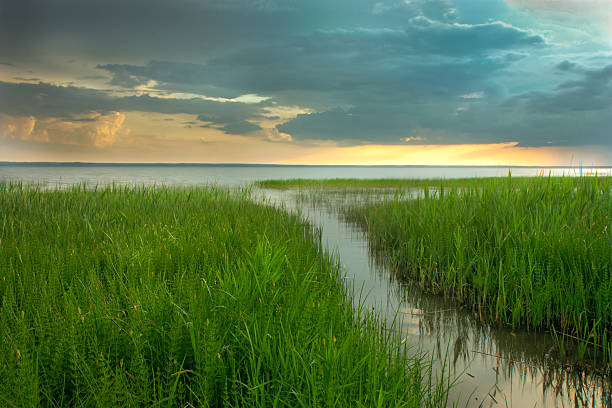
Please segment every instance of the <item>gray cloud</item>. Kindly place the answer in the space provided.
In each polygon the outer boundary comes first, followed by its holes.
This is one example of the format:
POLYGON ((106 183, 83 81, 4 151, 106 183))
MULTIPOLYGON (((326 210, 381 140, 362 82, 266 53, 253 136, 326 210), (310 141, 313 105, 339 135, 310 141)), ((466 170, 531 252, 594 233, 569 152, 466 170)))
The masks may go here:
POLYGON ((611 145, 609 119, 612 115, 612 65, 600 69, 583 71, 580 79, 563 82, 552 90, 526 93, 515 96, 505 101, 499 98, 492 100, 465 100, 430 97, 428 101, 412 104, 408 102, 371 106, 358 106, 344 110, 334 109, 319 113, 304 114, 278 127, 279 131, 291 134, 295 140, 316 139, 352 140, 355 144, 374 140, 384 143, 397 144, 400 138, 412 137, 411 144, 519 142, 520 146, 533 146, 598 144, 611 145))
MULTIPOLYGON (((445 66, 449 63, 441 59, 446 57, 463 58, 463 63, 470 64, 465 58, 483 58, 486 53, 542 46, 545 42, 542 37, 501 22, 496 22, 474 25, 465 25, 437 22, 423 16, 412 19, 406 27, 401 29, 385 29, 366 28, 318 30, 311 34, 239 50, 228 55, 211 59, 208 64, 201 64, 159 61, 152 61, 145 65, 111 64, 97 66, 112 75, 111 84, 131 88, 145 84, 152 80, 157 82, 159 89, 178 92, 198 92, 211 96, 234 97, 242 93, 256 93, 271 94, 295 90, 314 91, 326 91, 348 89, 370 84, 388 86, 389 73, 395 77, 414 71, 426 60, 429 66, 445 66)), ((476 70, 483 71, 477 66, 482 62, 489 64, 490 60, 472 61, 476 70)), ((450 65, 458 66, 454 60, 450 65)))
POLYGON ((70 54, 81 59, 137 61, 145 59, 203 61, 215 55, 250 44, 261 44, 301 32, 307 32, 317 28, 329 28, 343 22, 360 25, 369 22, 371 4, 370 0, 312 0, 306 1, 284 0, 271 1, 237 0, 164 0, 132 1, 110 0, 99 2, 72 0, 57 0, 52 3, 45 0, 4 1, 0 6, 0 47, 5 55, 22 59, 32 55, 70 54))
POLYGON ((111 74, 112 78, 108 83, 125 88, 133 88, 144 85, 153 80, 157 82, 157 89, 166 91, 202 94, 211 97, 224 97, 229 98, 238 96, 243 93, 238 89, 223 87, 219 85, 219 81, 232 82, 224 78, 225 74, 222 68, 201 64, 161 61, 154 60, 145 65, 113 64, 97 65, 98 68, 111 74))
POLYGON ((262 129, 258 125, 245 121, 238 122, 233 122, 229 123, 221 128, 225 133, 230 134, 246 134, 262 129))
POLYGON ((87 113, 93 111, 112 111, 112 99, 104 92, 98 90, 69 87, 61 87, 43 83, 34 84, 24 83, 14 83, 0 82, 0 92, 3 96, 0 100, 0 113, 16 116, 35 116, 41 118, 66 116, 67 115, 87 113))
POLYGON ((109 85, 127 92, 144 85, 153 89, 148 95, 120 97, 102 90, 55 86, 48 84, 0 84, 0 113, 23 117, 31 115, 41 118, 65 117, 81 120, 78 116, 90 112, 134 111, 197 115, 199 126, 217 128, 229 134, 247 134, 261 129, 254 123, 264 115, 277 116, 273 107, 281 105, 306 107, 316 113, 304 114, 278 126, 277 131, 291 134, 297 143, 317 138, 346 144, 373 143, 401 143, 401 139, 412 137, 411 143, 467 143, 517 141, 524 145, 611 143, 602 136, 610 108, 609 66, 595 71, 590 63, 562 55, 570 48, 546 41, 541 31, 524 29, 535 23, 508 12, 504 1, 478 0, 234 0, 151 0, 147 2, 111 0, 103 2, 27 0, 2 3, 0 11, 0 46, 4 58, 17 64, 33 55, 43 61, 56 55, 98 68, 101 75, 85 75, 81 79, 109 79, 109 85), (201 94, 212 97, 231 98, 250 93, 271 98, 259 104, 225 103, 210 100, 166 98, 171 93, 201 94), (589 134, 576 138, 581 126, 589 126, 589 134), (486 95, 486 98, 464 98, 460 95, 486 95))
POLYGON ((578 66, 576 63, 568 61, 569 60, 565 60, 556 65, 556 68, 561 71, 572 71, 578 66))
POLYGON ((612 68, 612 64, 596 70, 577 69, 578 65, 568 61, 564 61, 557 65, 557 68, 563 71, 573 71, 581 73, 581 79, 566 81, 549 91, 535 91, 519 95, 506 102, 507 106, 518 105, 524 106, 527 111, 532 112, 551 114, 555 115, 586 111, 601 111, 612 107, 612 68))
POLYGON ((95 112, 104 113, 116 111, 133 111, 152 112, 168 114, 186 114, 199 115, 200 120, 220 125, 222 130, 227 129, 226 133, 235 134, 239 132, 248 134, 248 129, 257 130, 253 124, 250 128, 244 124, 245 119, 260 118, 266 103, 248 104, 237 102, 221 102, 198 99, 178 99, 153 97, 148 95, 120 97, 114 97, 104 91, 68 86, 59 86, 43 83, 33 84, 0 82, 0 92, 3 96, 0 100, 0 113, 21 117, 33 116, 40 119, 49 118, 65 118, 75 121, 74 116, 95 112))
POLYGON ((443 23, 423 17, 413 18, 413 24, 407 29, 407 33, 413 41, 413 46, 417 49, 432 54, 441 54, 457 56, 463 56, 476 54, 493 50, 510 49, 535 46, 543 46, 546 42, 541 36, 499 21, 481 24, 463 24, 455 23, 451 24, 443 23))

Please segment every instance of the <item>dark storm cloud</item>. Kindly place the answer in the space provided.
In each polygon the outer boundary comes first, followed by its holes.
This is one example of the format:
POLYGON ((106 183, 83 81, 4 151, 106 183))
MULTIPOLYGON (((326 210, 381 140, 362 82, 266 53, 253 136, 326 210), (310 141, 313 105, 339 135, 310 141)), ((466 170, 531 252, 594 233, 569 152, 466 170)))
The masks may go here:
POLYGON ((214 123, 228 129, 227 133, 246 133, 250 130, 259 130, 256 126, 247 127, 243 122, 247 119, 257 118, 261 117, 261 109, 266 106, 265 102, 257 104, 249 104, 234 102, 220 102, 197 99, 186 99, 158 98, 147 95, 120 97, 114 97, 103 91, 67 86, 59 86, 43 83, 33 84, 0 82, 0 113, 21 117, 26 116, 34 116, 38 118, 61 117, 69 117, 94 112, 104 113, 112 111, 133 111, 152 112, 168 114, 186 114, 199 115, 204 119, 200 120, 214 123))
POLYGON ((572 71, 578 66, 576 63, 568 61, 569 60, 565 60, 556 65, 556 68, 561 71, 572 71))
MULTIPOLYGON (((431 93, 427 100, 419 103, 401 102, 386 105, 358 106, 347 109, 334 109, 318 113, 304 114, 278 127, 279 131, 292 134, 296 140, 305 139, 320 139, 351 140, 358 144, 373 140, 372 133, 376 132, 376 142, 395 144, 407 137, 412 144, 518 142, 522 146, 576 145, 591 144, 610 144, 610 118, 612 114, 612 65, 596 70, 583 70, 579 79, 563 82, 550 91, 531 92, 519 95, 505 101, 498 98, 489 98, 489 92, 483 92, 483 98, 467 99, 445 97, 441 95, 436 99, 431 93)), ((573 69, 579 66, 570 64, 573 69)), ((447 68, 444 72, 453 72, 447 68)), ((450 86, 443 89, 454 89, 450 86)))
POLYGON ((235 135, 243 134, 247 134, 261 129, 259 126, 246 121, 241 121, 239 122, 235 122, 229 123, 221 128, 225 133, 230 134, 237 134, 235 135))
POLYGON ((104 92, 96 90, 71 87, 60 87, 44 83, 37 84, 0 82, 0 113, 16 116, 35 116, 40 118, 53 117, 59 117, 72 114, 80 114, 95 111, 107 111, 112 109, 112 99, 104 92))
POLYGON ((127 88, 134 88, 148 83, 153 80, 157 82, 156 89, 172 92, 197 93, 212 97, 224 97, 229 98, 241 95, 242 91, 231 86, 231 80, 226 78, 227 74, 223 67, 199 64, 164 61, 151 61, 147 64, 142 66, 125 64, 101 64, 96 67, 107 72, 112 76, 109 84, 127 88), (229 88, 225 86, 221 87, 221 83, 226 83, 229 88))
MULTIPOLYGON (((144 65, 120 64, 98 65, 112 76, 111 84, 130 88, 155 81, 157 88, 165 91, 199 93, 211 96, 233 97, 248 93, 270 96, 280 103, 301 105, 323 110, 319 114, 303 115, 279 127, 280 131, 291 133, 297 140, 314 139, 352 140, 357 143, 372 142, 393 143, 406 136, 415 125, 424 120, 413 117, 422 110, 410 104, 429 104, 433 101, 479 90, 495 94, 495 86, 487 82, 492 75, 524 56, 520 50, 545 46, 545 40, 539 35, 498 21, 472 25, 432 20, 434 3, 428 4, 428 13, 409 17, 399 28, 344 28, 322 29, 232 51, 201 64, 163 61, 152 61, 144 65), (350 112, 335 106, 355 106, 350 112)), ((440 10, 447 10, 448 2, 435 2, 440 10)), ((200 120, 206 120, 208 115, 201 115, 200 120)))
POLYGON ((596 70, 577 69, 578 64, 564 61, 556 67, 563 71, 576 71, 581 74, 581 78, 563 82, 551 90, 526 93, 515 97, 507 102, 508 106, 523 105, 528 111, 533 112, 557 115, 585 111, 601 111, 612 107, 612 64, 596 70))
MULTIPOLYGON (((212 59, 208 64, 200 64, 159 61, 152 61, 145 65, 111 64, 98 66, 112 75, 111 84, 131 88, 145 84, 152 80, 158 82, 160 89, 182 92, 201 92, 213 96, 232 97, 242 93, 255 93, 272 94, 278 92, 297 90, 330 90, 353 89, 362 85, 389 86, 388 74, 398 75, 396 71, 411 72, 427 57, 428 65, 445 65, 438 57, 481 57, 488 52, 544 45, 544 38, 500 22, 472 25, 447 24, 430 20, 423 16, 411 20, 404 29, 370 29, 366 28, 348 29, 320 30, 306 36, 301 36, 281 42, 277 41, 264 46, 241 49, 226 56, 212 59)), ((480 71, 481 61, 474 61, 474 69, 480 71)), ((432 86, 442 85, 433 81, 432 86)))
POLYGON ((335 27, 339 23, 363 25, 369 22, 372 2, 368 0, 317 0, 301 1, 289 0, 267 1, 243 0, 158 0, 136 1, 110 0, 105 1, 59 0, 51 2, 44 0, 28 0, 12 1, 8 0, 0 3, 0 48, 7 57, 13 55, 22 58, 33 53, 70 53, 74 56, 100 58, 124 59, 128 61, 178 58, 192 62, 205 60, 214 55, 249 44, 262 43, 319 28, 335 27))
POLYGON ((296 118, 285 124, 278 126, 279 131, 295 135, 299 140, 310 139, 331 139, 339 141, 351 141, 355 143, 366 143, 372 140, 384 143, 399 143, 403 137, 409 136, 411 130, 415 125, 413 118, 400 112, 378 111, 374 109, 351 109, 347 111, 340 109, 334 109, 319 113, 305 114, 300 114, 296 118))
POLYGON ((557 46, 522 19, 510 21, 506 3, 501 0, 180 0, 120 1, 42 0, 0 1, 0 47, 7 64, 18 64, 32 55, 59 55, 95 66, 101 75, 83 75, 80 79, 109 79, 109 85, 129 93, 136 88, 153 90, 150 95, 117 97, 101 90, 54 86, 47 84, 0 84, 0 112, 17 116, 58 117, 111 110, 196 114, 202 126, 220 129, 229 134, 242 134, 260 130, 255 123, 268 107, 267 115, 276 115, 273 107, 285 105, 307 108, 315 113, 300 115, 277 127, 280 132, 290 133, 295 141, 332 140, 342 143, 397 143, 408 137, 411 143, 467 143, 517 141, 524 145, 565 144, 601 141, 610 106, 609 69, 588 70, 584 61, 566 61, 568 57, 550 58, 546 68, 552 75, 531 79, 544 66, 537 58, 557 46), (254 93, 271 99, 259 104, 227 103, 198 99, 160 98, 174 93, 199 94, 210 97, 231 98, 254 93), (576 139, 580 122, 594 131, 576 139))
POLYGON ((407 34, 410 38, 414 48, 426 54, 440 54, 456 56, 468 56, 493 50, 510 49, 534 46, 541 46, 545 44, 545 40, 541 36, 499 21, 472 25, 455 23, 451 24, 443 23, 422 17, 414 18, 411 25, 407 30, 407 34))

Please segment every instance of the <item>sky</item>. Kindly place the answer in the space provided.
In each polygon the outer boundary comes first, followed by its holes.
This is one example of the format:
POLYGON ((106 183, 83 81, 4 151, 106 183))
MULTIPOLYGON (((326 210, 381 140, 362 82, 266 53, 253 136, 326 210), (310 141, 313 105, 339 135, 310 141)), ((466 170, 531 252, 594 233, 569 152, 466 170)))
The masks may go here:
POLYGON ((0 0, 0 161, 44 161, 424 165, 612 165, 612 0, 105 0, 0 0))

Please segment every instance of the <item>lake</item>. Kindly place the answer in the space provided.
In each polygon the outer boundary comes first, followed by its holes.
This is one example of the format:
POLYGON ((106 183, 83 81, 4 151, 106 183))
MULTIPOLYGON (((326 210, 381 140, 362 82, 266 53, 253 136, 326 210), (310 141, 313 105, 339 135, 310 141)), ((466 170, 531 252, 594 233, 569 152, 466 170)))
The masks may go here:
POLYGON ((52 163, 31 165, 30 164, 0 163, 0 180, 15 180, 42 183, 48 185, 68 185, 80 183, 95 185, 114 183, 119 184, 138 184, 195 185, 212 183, 230 185, 237 185, 263 179, 311 178, 315 179, 334 178, 361 178, 365 179, 380 178, 453 178, 506 176, 510 170, 513 176, 556 175, 578 175, 581 171, 585 174, 612 174, 612 167, 601 168, 553 167, 515 167, 411 166, 282 166, 260 165, 171 165, 107 164, 72 164, 52 163))

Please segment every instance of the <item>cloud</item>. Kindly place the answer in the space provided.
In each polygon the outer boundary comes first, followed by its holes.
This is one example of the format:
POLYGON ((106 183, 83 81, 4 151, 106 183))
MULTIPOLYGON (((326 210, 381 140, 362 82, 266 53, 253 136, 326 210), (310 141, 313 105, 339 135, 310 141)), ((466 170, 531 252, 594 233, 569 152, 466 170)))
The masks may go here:
MULTIPOLYGON (((32 0, 4 4, 0 16, 0 44, 4 60, 26 67, 18 78, 43 78, 41 83, 0 84, 0 112, 18 121, 12 125, 25 135, 29 118, 35 121, 34 136, 39 126, 73 128, 92 135, 92 126, 111 120, 113 113, 145 112, 188 115, 198 121, 181 125, 207 128, 276 141, 303 143, 324 139, 338 144, 395 144, 517 142, 525 145, 583 143, 603 140, 601 130, 609 109, 609 88, 605 68, 594 69, 588 56, 601 51, 592 44, 559 43, 558 26, 534 14, 553 12, 541 1, 514 0, 511 4, 534 12, 520 13, 506 1, 476 0, 180 0, 173 2, 154 0, 147 2, 110 0, 104 3, 73 0, 32 0), (71 75, 89 85, 107 80, 106 90, 51 85, 71 75), (70 65, 71 70, 88 67, 81 72, 61 72, 54 77, 48 71, 70 65), (581 123, 594 129, 580 139, 573 137, 581 123)), ((82 138, 92 145, 114 139, 111 132, 82 138)), ((560 0, 561 9, 576 10, 578 1, 560 0)), ((594 2, 586 2, 589 13, 595 13, 594 2)))
POLYGON ((398 143, 410 134, 410 130, 417 124, 416 120, 410 115, 401 115, 401 108, 393 112, 387 106, 378 108, 372 107, 357 107, 346 111, 338 108, 326 111, 308 114, 301 114, 288 122, 277 126, 279 132, 292 135, 293 140, 303 141, 308 140, 332 140, 346 144, 367 144, 375 140, 378 143, 398 143))
POLYGON ((566 75, 581 75, 578 79, 564 81, 547 91, 520 93, 508 99, 501 98, 483 91, 487 98, 478 98, 481 92, 458 93, 455 99, 430 97, 417 103, 405 100, 390 104, 371 104, 366 103, 345 109, 333 109, 310 114, 303 114, 277 127, 279 131, 291 134, 295 141, 315 140, 333 140, 343 144, 367 144, 374 140, 379 143, 394 144, 408 140, 414 144, 461 144, 501 142, 516 143, 522 146, 542 146, 611 145, 609 119, 612 115, 612 64, 598 69, 590 70, 576 68, 566 75))
MULTIPOLYGON (((550 114, 565 114, 573 112, 592 111, 601 111, 612 107, 612 64, 599 69, 593 70, 584 69, 576 72, 581 73, 581 79, 563 82, 550 91, 537 91, 521 94, 507 101, 507 105, 524 105, 528 111, 550 114)), ((578 65, 564 60, 556 67, 562 71, 576 71, 578 65)))
POLYGON ((83 131, 83 129, 79 129, 76 133, 84 133, 88 135, 90 140, 94 147, 106 147, 114 144, 119 133, 123 130, 126 135, 130 131, 122 129, 123 122, 125 121, 125 115, 118 112, 114 112, 106 115, 100 115, 94 123, 96 123, 83 131))
POLYGON ((478 92, 472 92, 461 95, 459 97, 463 99, 481 99, 485 97, 485 95, 484 91, 480 91, 478 92))
POLYGON ((262 130, 259 126, 249 122, 245 121, 241 121, 237 122, 232 122, 220 128, 222 130, 227 134, 239 135, 251 133, 258 130, 262 130))
MULTIPOLYGON (((269 107, 276 103, 309 106, 320 112, 301 115, 278 127, 278 132, 289 135, 296 141, 317 140, 333 140, 343 143, 399 143, 415 124, 429 126, 430 113, 423 112, 423 106, 432 107, 435 102, 458 97, 475 100, 497 92, 487 81, 491 76, 518 60, 507 55, 524 55, 522 49, 543 47, 546 43, 541 36, 499 21, 477 24, 462 24, 431 20, 423 15, 405 22, 401 28, 332 28, 277 40, 272 44, 230 51, 203 64, 162 61, 151 61, 145 65, 114 64, 98 65, 112 76, 111 83, 128 88, 154 83, 156 89, 171 92, 188 92, 230 98, 246 94, 270 96, 269 107)), ((198 115, 199 121, 219 123, 226 133, 247 133, 257 130, 251 121, 256 118, 252 110, 250 116, 212 110, 198 115)), ((457 106, 446 109, 454 114, 457 106)))
POLYGON ((129 135, 129 130, 124 128, 125 115, 118 112, 112 112, 105 114, 92 114, 88 116, 74 119, 56 118, 49 117, 39 120, 32 116, 22 117, 16 117, 0 113, 0 136, 23 141, 87 146, 95 148, 101 148, 111 146, 115 143, 118 137, 129 135))
POLYGON ((571 62, 567 60, 565 60, 556 65, 556 68, 561 71, 572 71, 578 67, 578 64, 571 62))
POLYGON ((98 65, 100 69, 107 71, 112 77, 110 84, 130 89, 153 82, 157 89, 175 92, 199 93, 210 96, 231 98, 248 93, 267 95, 298 90, 305 91, 320 91, 349 87, 377 80, 382 83, 390 71, 410 69, 427 58, 438 64, 437 57, 481 58, 487 53, 545 46, 545 40, 541 36, 500 21, 481 24, 444 23, 422 16, 411 19, 404 28, 362 28, 318 30, 311 34, 292 37, 273 44, 237 50, 221 57, 213 58, 206 64, 160 61, 151 61, 145 65, 114 64, 98 65))
MULTIPOLYGON (((9 7, 4 20, 29 12, 27 31, 8 21, 5 30, 21 30, 20 43, 35 38, 37 32, 45 32, 49 49, 63 46, 56 38, 81 38, 78 33, 89 32, 78 47, 113 51, 113 63, 96 62, 97 69, 110 77, 109 86, 131 91, 139 89, 144 95, 119 97, 102 91, 37 84, 15 86, 11 92, 18 94, 14 104, 0 103, 0 111, 22 116, 48 117, 69 116, 91 112, 134 111, 194 114, 204 125, 219 129, 229 134, 248 134, 266 128, 267 124, 255 125, 265 116, 274 116, 273 107, 282 105, 306 107, 319 113, 297 117, 278 127, 269 138, 303 140, 336 140, 341 143, 400 143, 402 138, 410 137, 414 126, 429 127, 443 115, 455 115, 458 106, 450 106, 448 100, 457 100, 461 95, 473 102, 480 91, 492 100, 500 87, 490 80, 516 61, 511 57, 546 47, 546 42, 540 34, 502 21, 461 22, 461 9, 450 0, 378 1, 355 0, 269 1, 240 0, 167 3, 153 0, 147 6, 146 20, 142 18, 142 8, 131 2, 120 4, 114 0, 104 7, 67 0, 56 10, 43 2, 32 0, 37 6, 25 11, 19 4, 9 7), (258 103, 223 103, 209 100, 168 98, 179 93, 219 98, 235 98, 247 94, 264 95, 272 99, 258 103), (99 21, 114 21, 117 28, 110 33, 99 21), (68 16, 57 11, 68 8, 73 11, 68 16), (263 107, 272 108, 272 114, 264 115, 263 107), (181 25, 169 27, 170 21, 181 21, 181 25), (115 16, 112 11, 115 6, 123 11, 115 16), (156 55, 147 59, 142 55, 156 55)), ((11 87, 0 83, 0 92, 11 87)))
POLYGON ((25 140, 29 140, 36 125, 36 118, 32 116, 22 117, 13 117, 8 115, 0 114, 0 136, 13 139, 25 140))
POLYGON ((612 32, 612 3, 608 0, 557 0, 553 1, 549 0, 506 0, 508 4, 528 11, 539 16, 542 16, 561 21, 578 25, 586 25, 588 28, 597 27, 603 31, 612 32))
POLYGON ((612 12, 612 4, 607 0, 557 0, 553 1, 549 0, 505 0, 510 4, 523 7, 531 10, 552 12, 557 13, 562 13, 581 14, 585 13, 592 14, 599 14, 608 12, 612 12))
POLYGON ((0 113, 21 117, 34 116, 38 118, 55 117, 76 114, 83 114, 92 111, 112 111, 112 99, 104 92, 92 89, 57 86, 45 83, 32 84, 28 83, 16 83, 0 82, 0 92, 3 96, 0 100, 0 113))
MULTIPOLYGON (((69 121, 76 122, 87 120, 94 114, 112 116, 114 112, 136 111, 172 114, 183 113, 197 115, 199 120, 219 125, 222 130, 229 134, 249 133, 260 128, 246 119, 261 118, 268 103, 264 101, 259 103, 223 102, 204 100, 199 98, 187 99, 163 98, 146 95, 117 97, 107 92, 92 89, 67 86, 59 86, 43 83, 33 84, 0 82, 0 92, 3 96, 0 100, 0 113, 16 117, 33 117, 39 120, 50 118, 64 118, 69 121)), ((101 143, 105 140, 103 131, 95 137, 101 143)))
POLYGON ((527 47, 537 47, 545 45, 546 41, 542 36, 501 21, 478 24, 443 23, 421 16, 413 19, 412 23, 406 31, 413 43, 414 48, 431 54, 458 55, 462 56, 479 54, 494 50, 519 49, 527 47))
POLYGON ((276 128, 265 128, 264 132, 266 136, 269 141, 278 142, 292 142, 293 140, 292 136, 290 134, 281 132, 276 128))
POLYGON ((409 142, 417 141, 419 142, 424 140, 424 138, 419 136, 409 136, 411 137, 406 137, 402 139, 401 140, 408 143, 409 142))

